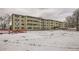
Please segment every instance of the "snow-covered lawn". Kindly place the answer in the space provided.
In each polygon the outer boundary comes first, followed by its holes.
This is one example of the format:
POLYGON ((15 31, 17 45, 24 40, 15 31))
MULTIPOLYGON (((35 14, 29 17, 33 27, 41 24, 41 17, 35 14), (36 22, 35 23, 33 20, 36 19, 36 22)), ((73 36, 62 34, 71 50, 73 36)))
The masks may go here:
POLYGON ((55 31, 28 31, 25 33, 10 34, 0 34, 0 51, 41 51, 39 50, 44 51, 58 51, 56 50, 60 51, 67 50, 65 51, 70 50, 79 50, 79 32, 73 31, 69 31, 57 30, 55 31))

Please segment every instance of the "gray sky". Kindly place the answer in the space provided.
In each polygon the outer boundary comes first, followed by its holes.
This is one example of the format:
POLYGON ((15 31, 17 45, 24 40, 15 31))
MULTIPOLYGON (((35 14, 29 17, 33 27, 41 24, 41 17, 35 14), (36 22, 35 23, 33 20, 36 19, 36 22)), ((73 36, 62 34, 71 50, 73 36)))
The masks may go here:
POLYGON ((76 8, 0 8, 0 16, 7 15, 5 14, 10 14, 14 13, 19 14, 32 16, 45 18, 50 19, 62 21, 66 18, 64 17, 71 16, 73 12, 75 9, 76 8))

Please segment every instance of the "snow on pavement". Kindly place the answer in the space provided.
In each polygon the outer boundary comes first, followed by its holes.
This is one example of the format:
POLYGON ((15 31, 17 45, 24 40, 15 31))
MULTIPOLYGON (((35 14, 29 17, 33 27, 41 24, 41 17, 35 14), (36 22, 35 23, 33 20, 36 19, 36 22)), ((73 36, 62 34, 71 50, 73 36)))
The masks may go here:
POLYGON ((72 49, 72 51, 76 50, 77 51, 78 50, 79 52, 79 32, 73 31, 69 31, 57 30, 55 31, 28 31, 25 33, 19 33, 13 34, 15 33, 11 34, 13 33, 9 34, 0 34, 0 51, 71 51, 72 49))

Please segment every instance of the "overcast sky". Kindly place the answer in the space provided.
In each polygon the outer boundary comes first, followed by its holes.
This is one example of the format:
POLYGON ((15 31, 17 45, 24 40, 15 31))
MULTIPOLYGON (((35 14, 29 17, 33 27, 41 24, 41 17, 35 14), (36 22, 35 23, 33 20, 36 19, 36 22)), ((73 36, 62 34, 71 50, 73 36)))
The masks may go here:
POLYGON ((10 14, 11 15, 13 13, 19 14, 32 16, 45 18, 50 19, 62 21, 66 18, 65 17, 72 15, 72 14, 75 9, 76 8, 0 8, 0 16, 7 15, 5 14, 10 14))

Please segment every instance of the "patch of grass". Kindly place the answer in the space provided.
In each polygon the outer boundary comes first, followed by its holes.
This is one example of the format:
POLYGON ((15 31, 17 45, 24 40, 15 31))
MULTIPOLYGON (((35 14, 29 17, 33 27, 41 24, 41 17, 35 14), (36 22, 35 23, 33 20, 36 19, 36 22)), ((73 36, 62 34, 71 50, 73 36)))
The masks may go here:
POLYGON ((31 51, 29 50, 24 50, 27 51, 31 51))
POLYGON ((28 39, 24 39, 27 41, 28 41, 28 39))
POLYGON ((66 33, 62 33, 62 35, 68 34, 66 33))
POLYGON ((15 42, 18 44, 20 42, 15 42))
POLYGON ((18 44, 21 42, 18 40, 14 41, 11 43, 18 44))
POLYGON ((4 42, 8 42, 8 40, 4 40, 4 42))
POLYGON ((55 34, 51 33, 50 35, 53 36, 55 34))
POLYGON ((17 40, 16 42, 18 45, 19 41, 19 40, 17 40))
POLYGON ((25 36, 21 36, 24 38, 25 38, 25 36))
POLYGON ((28 44, 31 46, 36 46, 36 44, 28 44))
POLYGON ((33 43, 32 45, 32 43, 28 45, 33 46, 40 46, 38 47, 42 46, 39 44, 35 44, 33 43))
POLYGON ((38 44, 39 47, 42 45, 38 44))
POLYGON ((0 33, 0 34, 4 34, 2 33, 0 33))
POLYGON ((15 40, 18 42, 20 40, 15 40))

